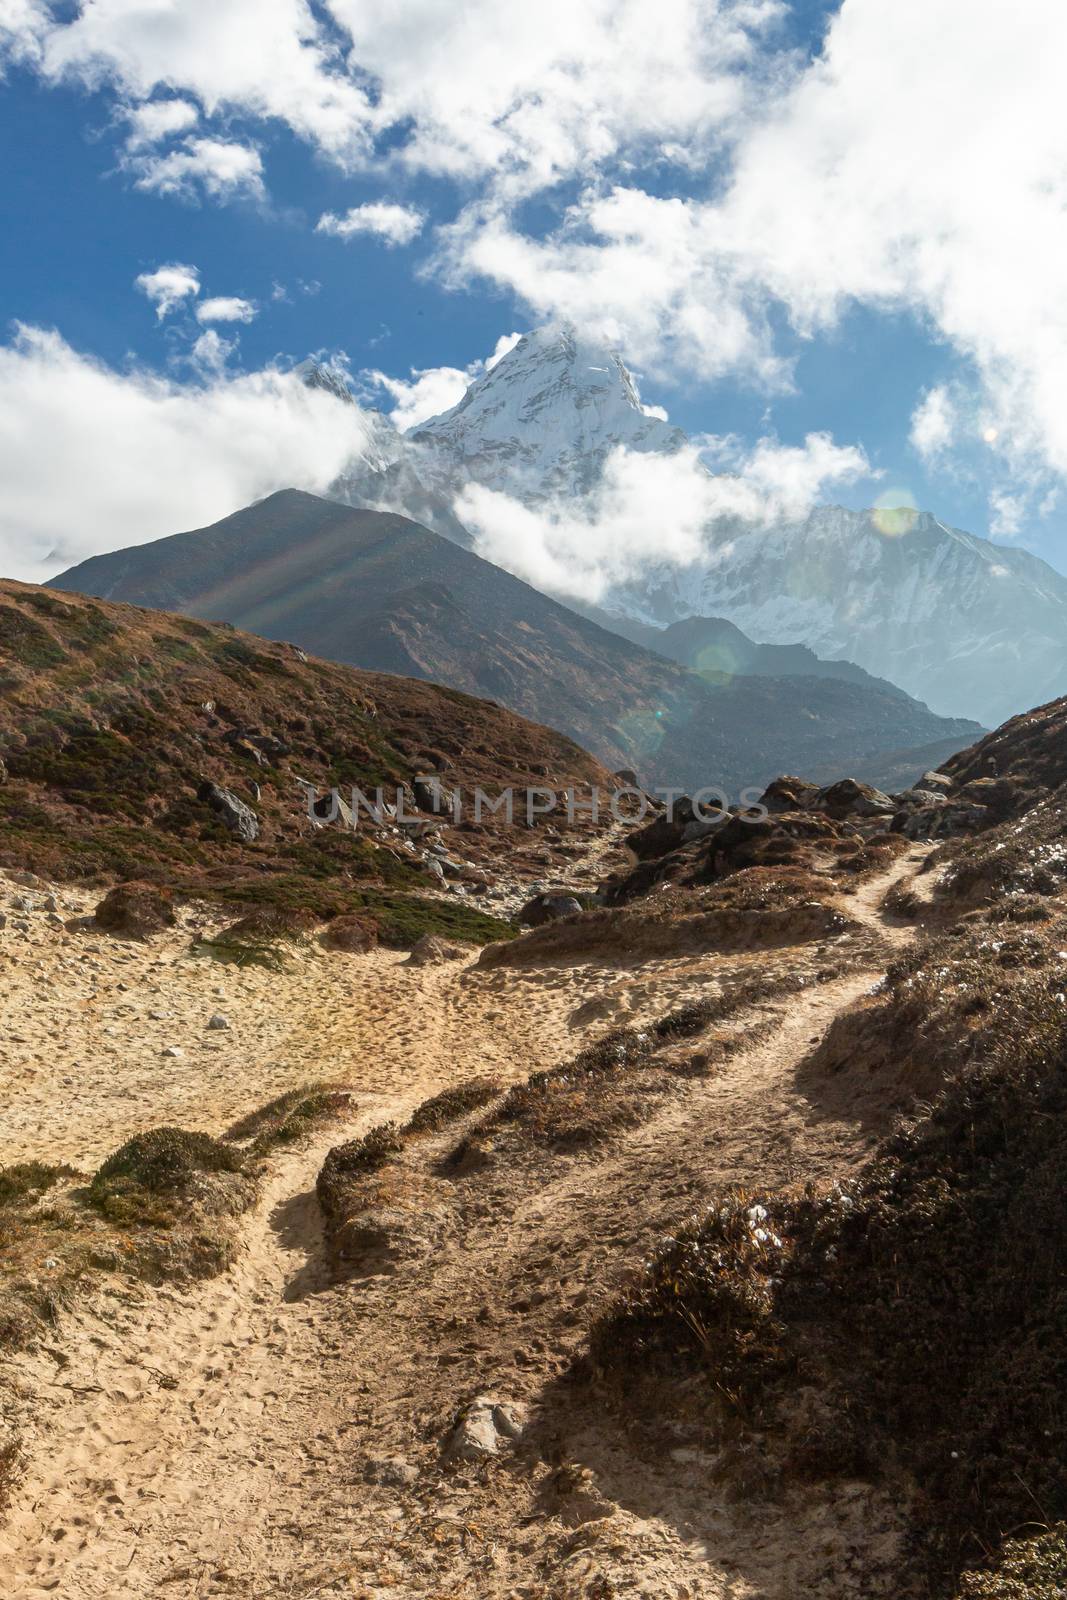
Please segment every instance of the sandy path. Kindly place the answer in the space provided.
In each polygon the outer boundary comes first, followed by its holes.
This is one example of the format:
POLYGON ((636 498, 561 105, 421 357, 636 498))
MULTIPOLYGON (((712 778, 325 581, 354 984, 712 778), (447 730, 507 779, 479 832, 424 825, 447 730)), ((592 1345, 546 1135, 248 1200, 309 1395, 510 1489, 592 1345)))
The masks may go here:
MULTIPOLYGON (((301 1595, 552 1597, 623 1595, 785 1599, 861 1594, 842 1578, 883 1512, 858 1493, 831 1506, 782 1507, 756 1524, 705 1487, 706 1474, 670 1461, 650 1465, 587 1394, 559 1390, 560 1375, 582 1343, 589 1314, 664 1228, 728 1183, 779 1183, 802 1172, 838 1172, 859 1158, 871 1134, 813 1094, 796 1069, 835 1015, 872 985, 876 967, 760 1009, 752 1045, 592 1160, 556 1160, 497 1195, 442 1182, 443 1244, 431 1259, 394 1277, 333 1284, 321 1260, 313 1178, 337 1131, 279 1160, 233 1271, 188 1293, 144 1290, 138 1302, 102 1298, 66 1320, 63 1367, 46 1354, 18 1361, 22 1382, 41 1397, 28 1474, 0 1543, 0 1593, 23 1600, 57 1593, 74 1600, 237 1594, 261 1600, 301 1595), (538 1446, 519 1467, 443 1474, 437 1449, 456 1405, 490 1388, 533 1406, 538 1446), (544 1499, 552 1451, 591 1470, 608 1515, 567 1530, 544 1499), (412 1483, 368 1483, 369 1456, 402 1457, 412 1483)), ((660 1013, 711 984, 721 964, 707 958, 624 973, 590 966, 536 974, 405 967, 395 958, 316 957, 279 1002, 305 1077, 349 1077, 359 1092, 356 1127, 407 1114, 420 1100, 458 1078, 494 1070, 511 1079, 566 1056, 582 1040, 574 1012, 597 1011, 599 1024, 660 1013)), ((218 1128, 265 1097, 251 1057, 240 1086, 200 1081, 199 1125, 218 1128)), ((876 908, 890 883, 915 870, 916 855, 847 898, 849 914, 897 944, 908 932, 886 926, 876 908)), ((132 1099, 114 1111, 98 1091, 93 1136, 108 1149, 132 1099)), ((194 1096, 179 1074, 162 1086, 177 1110, 194 1096)), ((55 1146, 68 1159, 83 1130, 73 1117, 55 1146)), ((267 1003, 253 984, 246 995, 250 1011, 267 1003)), ((699 1461, 699 1436, 676 1445, 699 1461)), ((809 952, 784 951, 775 960, 811 960, 809 952)))

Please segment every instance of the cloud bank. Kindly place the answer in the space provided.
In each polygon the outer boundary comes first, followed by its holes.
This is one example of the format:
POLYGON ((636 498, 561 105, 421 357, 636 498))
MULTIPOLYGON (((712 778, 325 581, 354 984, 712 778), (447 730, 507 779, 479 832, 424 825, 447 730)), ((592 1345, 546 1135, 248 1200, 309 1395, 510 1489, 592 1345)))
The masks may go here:
MULTIPOLYGON (((5 484, 0 510, 0 574, 37 582, 88 556, 209 523, 278 488, 294 486, 321 493, 366 442, 365 428, 358 410, 308 388, 296 376, 271 369, 239 376, 226 375, 208 362, 201 380, 182 385, 142 371, 120 372, 82 356, 54 332, 22 326, 11 343, 0 347, 0 478, 5 484)), ((202 338, 219 338, 211 329, 202 338)))
POLYGON ((670 456, 631 452, 620 446, 609 455, 597 490, 580 500, 558 499, 534 507, 481 485, 469 484, 457 497, 454 508, 461 521, 474 533, 478 554, 538 587, 560 596, 598 603, 611 589, 657 567, 715 563, 728 551, 722 525, 734 519, 754 527, 804 515, 827 486, 873 476, 864 452, 855 447, 838 447, 826 434, 810 434, 802 447, 784 447, 766 438, 747 454, 733 439, 705 441, 704 451, 694 444, 670 456), (729 463, 732 472, 712 475, 704 461, 709 450, 719 465, 729 463))

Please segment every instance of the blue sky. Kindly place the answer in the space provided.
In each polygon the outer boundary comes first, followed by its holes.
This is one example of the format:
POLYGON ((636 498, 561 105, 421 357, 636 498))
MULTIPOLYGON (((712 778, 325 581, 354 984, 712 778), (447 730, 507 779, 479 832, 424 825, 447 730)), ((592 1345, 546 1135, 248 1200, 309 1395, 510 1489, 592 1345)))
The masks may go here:
MULTIPOLYGON (((871 473, 820 484, 820 496, 859 506, 899 488, 950 523, 1024 544, 1065 568, 1060 490, 1067 457, 1058 386, 1067 369, 1058 284, 1067 261, 1063 197, 1048 175, 1064 169, 1056 84, 1041 70, 1065 24, 1055 6, 1035 3, 1037 28, 1007 44, 960 0, 847 0, 843 6, 758 0, 665 0, 656 40, 636 0, 550 0, 535 33, 513 39, 517 14, 493 0, 335 0, 309 8, 302 0, 170 0, 164 27, 149 0, 0 0, 0 111, 8 159, 0 172, 7 247, 0 270, 7 368, 0 358, 0 440, 6 415, 13 467, 26 460, 30 421, 18 396, 75 389, 92 362, 101 407, 112 391, 129 440, 140 439, 130 375, 157 408, 145 442, 161 439, 153 372, 184 401, 319 352, 343 352, 361 390, 388 411, 392 399, 358 375, 371 368, 406 382, 414 370, 466 369, 489 354, 500 336, 563 317, 618 345, 642 379, 642 395, 689 431, 801 447, 814 432, 865 452, 871 473), (413 239, 316 231, 320 218, 383 203, 412 215, 413 239), (164 316, 135 280, 172 263, 196 269, 197 287, 164 316), (178 105, 187 122, 138 140, 136 118, 178 105), (196 321, 219 296, 244 301, 243 321, 196 321), (31 350, 17 345, 16 323, 41 333, 31 350)), ((99 481, 80 482, 78 507, 100 507, 90 545, 175 531, 201 508, 165 484, 154 501, 140 479, 119 495, 125 462, 100 459, 99 481)), ((16 566, 21 517, 32 520, 27 570, 70 522, 72 501, 48 502, 28 483, 9 505, 0 540, 8 567, 16 566)), ((64 470, 48 453, 78 428, 55 397, 33 412, 42 478, 64 470)), ((212 504, 260 488, 260 477, 211 457, 212 504)), ((327 469, 317 451, 304 480, 315 485, 327 469)))

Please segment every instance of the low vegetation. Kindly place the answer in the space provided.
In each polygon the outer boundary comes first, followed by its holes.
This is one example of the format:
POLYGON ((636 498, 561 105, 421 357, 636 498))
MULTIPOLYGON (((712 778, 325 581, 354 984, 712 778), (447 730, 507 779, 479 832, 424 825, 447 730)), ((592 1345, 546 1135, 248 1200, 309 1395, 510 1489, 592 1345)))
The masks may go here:
MULTIPOLYGON (((680 1353, 705 1371, 726 1439, 762 1437, 760 1489, 769 1493, 788 1477, 863 1476, 897 1470, 912 1485, 912 1567, 932 1594, 950 1595, 963 1570, 989 1556, 1013 1530, 1065 1517, 1067 1496, 1061 1468, 1067 1444, 1067 1301, 1063 1295, 1067 1180, 1067 1005, 1047 949, 1034 951, 1028 934, 1000 944, 979 929, 921 947, 894 968, 870 1030, 852 1045, 861 1064, 867 1042, 888 1033, 888 1058, 913 1063, 924 1088, 938 1075, 942 1085, 930 1108, 891 1137, 859 1179, 823 1193, 733 1194, 667 1242, 640 1283, 594 1329, 591 1352, 602 1371, 627 1378, 675 1373, 680 1353), (821 1397, 815 1408, 797 1399, 812 1391, 821 1397)), ((962 1579, 966 1596, 1012 1596, 1031 1556, 1014 1550, 998 1578, 962 1579)), ((1054 1542, 1040 1557, 1051 1572, 1063 1549, 1054 1542)))

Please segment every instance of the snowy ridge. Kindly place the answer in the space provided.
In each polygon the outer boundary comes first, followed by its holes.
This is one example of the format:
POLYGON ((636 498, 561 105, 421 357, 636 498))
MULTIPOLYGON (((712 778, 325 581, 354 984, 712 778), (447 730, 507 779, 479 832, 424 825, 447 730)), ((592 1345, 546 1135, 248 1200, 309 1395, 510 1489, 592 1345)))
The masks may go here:
POLYGON ((417 442, 429 444, 461 475, 496 489, 536 498, 552 494, 579 494, 593 487, 611 450, 624 445, 628 450, 673 453, 687 442, 683 431, 643 409, 635 380, 617 353, 580 337, 571 329, 541 329, 525 335, 492 369, 472 385, 457 406, 421 425, 413 437, 417 442))

